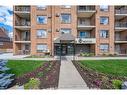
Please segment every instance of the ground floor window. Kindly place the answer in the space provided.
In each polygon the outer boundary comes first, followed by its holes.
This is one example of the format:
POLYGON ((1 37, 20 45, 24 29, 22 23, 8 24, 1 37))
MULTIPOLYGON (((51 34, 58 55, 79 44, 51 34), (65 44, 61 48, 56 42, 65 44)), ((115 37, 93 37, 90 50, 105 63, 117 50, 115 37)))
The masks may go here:
POLYGON ((109 45, 107 44, 101 44, 100 47, 100 51, 103 52, 108 52, 109 50, 109 45))
POLYGON ((37 44, 37 52, 46 52, 48 47, 46 44, 37 44))

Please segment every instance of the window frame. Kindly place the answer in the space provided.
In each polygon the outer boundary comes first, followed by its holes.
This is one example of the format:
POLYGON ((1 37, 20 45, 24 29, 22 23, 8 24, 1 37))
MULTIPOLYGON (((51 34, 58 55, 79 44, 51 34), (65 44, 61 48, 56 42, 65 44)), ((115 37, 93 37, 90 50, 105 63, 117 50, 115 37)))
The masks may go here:
MULTIPOLYGON (((100 44, 99 49, 101 53, 108 53, 109 52, 109 44, 100 44), (101 49, 101 45, 105 45, 106 46, 107 45, 108 48, 107 49, 101 49)), ((104 47, 104 46, 103 47, 104 47)))
POLYGON ((107 5, 100 5, 100 11, 104 12, 108 12, 109 10, 109 6, 107 5), (107 6, 107 8, 103 8, 106 7, 107 6))
POLYGON ((43 25, 48 23, 48 19, 46 15, 37 15, 36 20, 37 24, 39 24, 43 25), (44 23, 39 23, 38 21, 38 17, 45 17, 46 18, 46 22, 44 23))
POLYGON ((37 29, 36 32, 37 38, 47 38, 48 35, 46 29, 37 29), (46 35, 47 36, 40 36, 39 37, 38 32, 41 30, 45 31, 46 35))
POLYGON ((62 24, 70 24, 71 22, 71 14, 69 13, 61 13, 60 18, 61 25, 62 24), (70 20, 68 22, 64 22, 62 19, 62 15, 69 15, 70 16, 70 20))
POLYGON ((100 29, 99 34, 100 38, 105 38, 103 39, 109 38, 109 30, 103 30, 105 29, 101 30, 100 29), (102 33, 102 32, 107 32, 106 35, 107 36, 103 36, 102 33))
POLYGON ((90 38, 90 32, 88 31, 79 31, 79 37, 82 38, 90 38), (83 34, 84 32, 85 36, 81 36, 81 34, 83 34))
POLYGON ((39 53, 43 53, 48 51, 48 45, 44 43, 40 44, 42 43, 40 43, 36 45, 36 51, 39 53), (38 49, 38 45, 45 45, 46 47, 41 50, 42 49, 38 49))
POLYGON ((100 24, 103 25, 108 25, 109 24, 109 17, 105 16, 100 16, 100 24), (104 24, 106 23, 102 22, 101 23, 102 19, 106 18, 107 18, 108 22, 108 23, 104 24))
POLYGON ((46 10, 48 6, 47 5, 43 5, 43 6, 42 5, 36 5, 37 10, 46 10), (42 6, 42 7, 41 7, 42 6), (45 6, 45 7, 44 7, 45 6))
POLYGON ((71 6, 72 5, 62 5, 61 8, 64 9, 71 9, 71 6), (66 6, 70 6, 70 7, 66 7, 66 6))

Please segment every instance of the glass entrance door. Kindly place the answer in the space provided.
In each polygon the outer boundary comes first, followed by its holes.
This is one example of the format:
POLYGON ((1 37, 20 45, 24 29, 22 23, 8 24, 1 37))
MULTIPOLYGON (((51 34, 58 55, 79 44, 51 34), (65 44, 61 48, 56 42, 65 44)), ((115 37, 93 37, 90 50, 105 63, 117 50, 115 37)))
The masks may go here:
POLYGON ((67 55, 72 55, 74 53, 74 49, 73 44, 67 44, 65 43, 60 46, 60 44, 55 44, 54 49, 55 56, 56 55, 60 55, 61 53, 62 56, 67 55))
POLYGON ((73 44, 68 44, 67 47, 67 53, 68 55, 72 55, 74 53, 74 49, 73 44))
POLYGON ((62 44, 62 50, 61 48, 62 52, 62 55, 67 55, 67 44, 62 44))

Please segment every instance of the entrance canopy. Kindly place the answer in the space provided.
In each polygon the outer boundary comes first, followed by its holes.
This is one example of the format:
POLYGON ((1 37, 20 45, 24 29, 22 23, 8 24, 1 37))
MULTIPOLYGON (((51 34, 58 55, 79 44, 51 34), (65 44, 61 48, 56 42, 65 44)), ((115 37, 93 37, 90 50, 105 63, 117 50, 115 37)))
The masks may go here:
POLYGON ((75 37, 69 33, 64 33, 66 34, 63 34, 53 42, 56 43, 66 43, 71 42, 71 43, 75 41, 75 37))

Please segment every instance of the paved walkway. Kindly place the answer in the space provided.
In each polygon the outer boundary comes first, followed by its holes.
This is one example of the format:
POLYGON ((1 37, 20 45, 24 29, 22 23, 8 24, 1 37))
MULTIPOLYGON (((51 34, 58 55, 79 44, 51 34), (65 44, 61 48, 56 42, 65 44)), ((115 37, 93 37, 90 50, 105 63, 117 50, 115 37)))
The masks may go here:
POLYGON ((87 85, 86 84, 75 67, 74 66, 70 59, 69 58, 67 59, 66 57, 62 57, 61 65, 60 70, 59 83, 58 88, 61 89, 88 89, 87 85))
POLYGON ((2 53, 4 54, 0 54, 0 59, 20 59, 28 56, 30 55, 15 55, 14 57, 13 53, 2 53))

